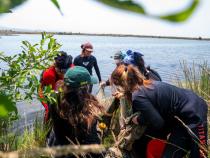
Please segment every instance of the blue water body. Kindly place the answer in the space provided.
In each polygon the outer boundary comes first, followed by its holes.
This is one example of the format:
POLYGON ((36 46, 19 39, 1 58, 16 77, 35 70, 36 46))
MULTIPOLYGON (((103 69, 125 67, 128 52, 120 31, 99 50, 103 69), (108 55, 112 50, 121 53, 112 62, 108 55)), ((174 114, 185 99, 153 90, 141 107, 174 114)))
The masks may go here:
MULTIPOLYGON (((180 62, 186 60, 191 66, 193 62, 197 64, 201 64, 205 59, 209 64, 210 56, 210 41, 194 40, 172 39, 151 38, 129 37, 122 37, 100 36, 73 35, 72 35, 56 35, 54 36, 60 44, 62 44, 61 50, 66 51, 74 57, 80 54, 81 50, 81 44, 88 41, 92 43, 94 47, 93 55, 97 58, 98 63, 102 76, 102 80, 107 80, 115 66, 112 58, 110 58, 116 51, 120 50, 124 50, 131 49, 137 51, 139 51, 144 54, 144 58, 146 62, 146 65, 150 65, 152 69, 153 68, 158 71, 162 78, 166 82, 171 82, 174 80, 174 76, 181 75, 180 62)), ((10 36, 2 36, 0 39, 0 51, 6 52, 4 54, 11 55, 16 54, 21 52, 21 41, 26 40, 33 44, 37 43, 41 40, 41 35, 24 35, 10 36)), ((97 92, 97 87, 95 87, 94 91, 97 92)), ((0 67, 3 67, 2 63, 0 63, 0 67)))

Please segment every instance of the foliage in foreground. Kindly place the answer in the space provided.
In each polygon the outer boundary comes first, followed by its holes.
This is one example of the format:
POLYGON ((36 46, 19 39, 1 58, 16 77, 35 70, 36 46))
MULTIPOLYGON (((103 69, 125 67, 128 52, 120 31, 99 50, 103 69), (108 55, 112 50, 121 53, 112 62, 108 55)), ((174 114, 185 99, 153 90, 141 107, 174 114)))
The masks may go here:
MULTIPOLYGON (((61 45, 57 43, 55 39, 50 35, 43 34, 41 41, 39 43, 33 44, 27 41, 22 41, 22 52, 18 54, 11 56, 7 56, 0 52, 0 61, 4 66, 5 64, 4 68, 0 69, 0 108, 4 110, 0 110, 0 116, 7 115, 7 112, 13 110, 17 110, 13 108, 6 108, 12 106, 11 102, 16 103, 19 101, 24 101, 28 100, 29 101, 33 99, 33 98, 37 98, 37 89, 40 84, 39 80, 41 71, 42 71, 51 65, 54 60, 54 57, 59 53, 58 50, 61 46, 61 45), (7 96, 7 99, 3 99, 4 96, 7 96)), ((47 88, 47 93, 49 93, 51 89, 47 88)))
MULTIPOLYGON (((59 52, 58 51, 61 45, 56 42, 52 35, 43 34, 40 42, 35 44, 31 44, 30 42, 26 41, 22 41, 22 52, 18 54, 11 56, 7 56, 0 52, 0 63, 5 66, 0 69, 0 88, 1 86, 0 93, 0 151, 10 151, 14 149, 16 150, 15 143, 17 147, 17 142, 16 133, 11 131, 13 121, 18 119, 18 114, 16 106, 16 103, 20 101, 30 101, 35 98, 38 98, 37 89, 40 85, 39 79, 41 71, 42 71, 52 64, 54 60, 54 56, 55 58, 59 52)), ((54 99, 51 95, 52 91, 50 87, 45 88, 46 99, 50 101, 54 99)), ((31 134, 26 134, 29 136, 31 134)), ((32 140, 33 137, 29 139, 32 140)))
MULTIPOLYGON (((150 17, 156 18, 173 22, 182 22, 187 20, 194 12, 197 8, 200 2, 200 0, 191 0, 191 2, 188 7, 180 11, 173 13, 166 14, 161 16, 162 15, 153 15, 149 13, 146 11, 144 6, 135 2, 134 0, 94 0, 105 5, 115 8, 140 14, 145 16, 150 17)), ((27 0, 0 0, 0 13, 12 12, 9 10, 15 7, 20 5, 26 1, 27 0)), ((52 3, 57 7, 61 14, 62 14, 60 6, 57 0, 51 0, 52 3)))

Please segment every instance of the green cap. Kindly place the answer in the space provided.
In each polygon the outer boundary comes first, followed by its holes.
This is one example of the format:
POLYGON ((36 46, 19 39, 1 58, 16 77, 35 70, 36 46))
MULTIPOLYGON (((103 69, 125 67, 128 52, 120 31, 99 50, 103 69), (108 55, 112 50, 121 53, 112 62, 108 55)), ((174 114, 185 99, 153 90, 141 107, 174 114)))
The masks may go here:
POLYGON ((68 69, 64 76, 64 83, 68 86, 75 88, 90 84, 95 84, 97 83, 97 79, 91 76, 87 69, 83 67, 79 66, 75 66, 73 67, 68 69))

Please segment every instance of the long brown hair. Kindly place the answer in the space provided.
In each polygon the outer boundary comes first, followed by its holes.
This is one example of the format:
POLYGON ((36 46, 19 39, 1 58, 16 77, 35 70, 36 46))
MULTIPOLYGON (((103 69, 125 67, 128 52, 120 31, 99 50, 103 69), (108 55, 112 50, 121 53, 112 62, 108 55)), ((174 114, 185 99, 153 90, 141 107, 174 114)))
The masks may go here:
POLYGON ((147 86, 151 85, 152 81, 150 80, 145 80, 145 77, 141 74, 137 68, 131 65, 120 65, 114 70, 111 76, 111 83, 112 83, 117 86, 121 86, 125 91, 125 93, 131 93, 135 90, 139 89, 140 86, 143 85, 147 87, 147 86))
POLYGON ((71 87, 66 86, 64 89, 64 93, 62 99, 61 97, 61 102, 59 106, 60 110, 60 114, 61 118, 68 120, 68 121, 75 129, 78 124, 82 124, 89 130, 98 116, 103 110, 102 106, 100 106, 100 105, 96 98, 88 92, 88 86, 84 86, 79 88, 72 89, 71 87))

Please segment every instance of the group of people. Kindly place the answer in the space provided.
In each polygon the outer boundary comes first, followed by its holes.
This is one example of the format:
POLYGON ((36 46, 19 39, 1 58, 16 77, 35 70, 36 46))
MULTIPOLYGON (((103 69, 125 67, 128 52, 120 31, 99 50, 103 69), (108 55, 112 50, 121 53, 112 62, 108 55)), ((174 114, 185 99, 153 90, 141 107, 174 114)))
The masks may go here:
MULTIPOLYGON (((139 126, 145 126, 146 130, 142 136, 134 141, 132 145, 132 149, 135 153, 135 157, 150 158, 181 158, 188 154, 192 158, 200 158, 207 157, 206 149, 207 147, 207 105, 204 100, 191 91, 186 89, 179 88, 170 84, 163 82, 159 74, 154 70, 149 67, 145 66, 143 54, 128 49, 126 52, 120 51, 114 54, 114 59, 116 64, 116 68, 112 73, 110 78, 105 82, 102 81, 96 58, 92 55, 93 47, 91 43, 86 43, 81 45, 82 53, 73 60, 71 56, 66 53, 61 51, 55 59, 55 64, 42 73, 40 83, 39 94, 40 98, 44 98, 43 90, 45 86, 50 85, 55 91, 61 85, 57 83, 62 82, 62 91, 58 93, 56 105, 50 105, 43 101, 42 103, 45 108, 45 123, 50 119, 52 122, 52 128, 47 137, 47 145, 51 146, 71 144, 101 144, 100 138, 100 133, 98 130, 98 121, 100 116, 106 113, 103 106, 99 102, 91 93, 93 84, 97 83, 97 79, 92 76, 92 69, 94 66, 101 87, 109 86, 113 86, 117 87, 117 91, 113 95, 117 101, 122 97, 125 97, 129 103, 133 113, 139 112, 140 114, 132 118, 132 124, 139 126)), ((90 153, 86 157, 100 157, 103 155, 90 153)), ((67 155, 70 158, 75 156, 67 155)))

